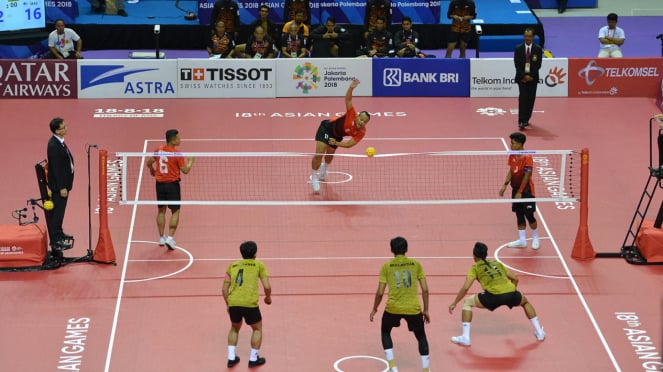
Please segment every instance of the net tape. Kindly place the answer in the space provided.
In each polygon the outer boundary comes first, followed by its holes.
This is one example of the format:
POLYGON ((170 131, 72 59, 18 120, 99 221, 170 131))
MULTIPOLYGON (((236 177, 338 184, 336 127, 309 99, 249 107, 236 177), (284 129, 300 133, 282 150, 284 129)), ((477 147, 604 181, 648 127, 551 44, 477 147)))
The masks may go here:
POLYGON ((181 176, 182 201, 178 202, 160 202, 156 200, 155 181, 144 163, 154 153, 126 152, 117 153, 121 170, 121 204, 149 205, 166 204, 195 205, 370 205, 512 203, 510 186, 501 198, 498 193, 508 171, 507 159, 510 154, 529 154, 534 160, 533 181, 537 198, 522 201, 551 202, 578 202, 580 190, 580 153, 569 150, 527 150, 523 151, 461 151, 379 154, 372 157, 354 154, 335 154, 319 193, 313 193, 311 183, 311 153, 269 152, 199 152, 178 153, 174 156, 193 156, 195 161, 189 174, 181 176))

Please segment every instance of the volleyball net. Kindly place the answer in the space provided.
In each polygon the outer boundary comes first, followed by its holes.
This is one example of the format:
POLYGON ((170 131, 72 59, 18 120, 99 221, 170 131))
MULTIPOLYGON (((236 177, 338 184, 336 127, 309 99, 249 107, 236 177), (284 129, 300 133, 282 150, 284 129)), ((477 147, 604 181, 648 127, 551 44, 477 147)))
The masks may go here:
POLYGON ((373 156, 350 154, 336 154, 328 169, 325 181, 321 182, 321 193, 313 194, 311 183, 311 161, 314 154, 286 152, 205 152, 177 153, 170 156, 194 157, 195 161, 189 174, 181 174, 182 201, 176 202, 160 202, 156 200, 155 181, 145 163, 154 153, 127 152, 117 153, 122 165, 121 204, 138 205, 174 204, 187 205, 370 205, 508 203, 520 202, 511 198, 511 187, 507 188, 503 196, 499 196, 499 191, 507 175, 509 155, 531 155, 534 162, 533 180, 536 198, 522 201, 549 202, 578 202, 581 198, 581 178, 580 152, 569 150, 521 151, 461 151, 378 154, 373 156))

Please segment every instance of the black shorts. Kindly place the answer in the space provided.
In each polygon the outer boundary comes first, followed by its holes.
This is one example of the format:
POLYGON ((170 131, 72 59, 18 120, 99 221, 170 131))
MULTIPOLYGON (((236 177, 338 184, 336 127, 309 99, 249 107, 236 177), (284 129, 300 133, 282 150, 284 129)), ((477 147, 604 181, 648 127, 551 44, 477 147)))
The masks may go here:
POLYGON ((470 32, 449 32, 448 39, 448 43, 456 43, 460 40, 466 43, 467 44, 472 40, 473 34, 470 32))
POLYGON ((522 295, 519 291, 509 292, 510 293, 499 294, 495 295, 488 292, 483 292, 478 294, 479 300, 484 307, 489 310, 492 311, 501 306, 505 305, 512 309, 515 306, 519 306, 522 300, 522 295))
MULTIPOLYGON (((532 213, 536 212, 536 202, 522 202, 520 203, 512 203, 512 211, 518 213, 526 214, 528 213, 532 213)), ((529 199, 535 197, 528 191, 524 191, 521 196, 522 199, 529 199)), ((515 198, 515 194, 517 193, 517 190, 512 190, 512 199, 515 198)))
MULTIPOLYGON (((156 182, 156 193, 158 201, 181 201, 180 181, 169 183, 164 183, 156 182)), ((168 208, 175 211, 180 209, 180 205, 172 205, 168 205, 168 208)), ((158 207, 160 208, 166 205, 159 204, 158 207)))
POLYGON ((232 323, 240 323, 244 319, 247 325, 251 325, 256 323, 262 320, 261 313, 258 307, 253 308, 237 306, 230 306, 229 309, 229 313, 230 319, 232 323))
POLYGON ((332 138, 339 142, 343 140, 343 137, 333 137, 333 124, 328 120, 323 120, 320 124, 315 136, 315 140, 319 142, 323 142, 327 144, 336 150, 337 146, 328 144, 329 140, 332 138))
POLYGON ((400 320, 405 319, 407 323, 409 331, 413 331, 424 327, 424 321, 423 314, 421 313, 413 315, 394 314, 384 311, 382 317, 381 329, 384 331, 389 331, 391 328, 400 326, 400 320))

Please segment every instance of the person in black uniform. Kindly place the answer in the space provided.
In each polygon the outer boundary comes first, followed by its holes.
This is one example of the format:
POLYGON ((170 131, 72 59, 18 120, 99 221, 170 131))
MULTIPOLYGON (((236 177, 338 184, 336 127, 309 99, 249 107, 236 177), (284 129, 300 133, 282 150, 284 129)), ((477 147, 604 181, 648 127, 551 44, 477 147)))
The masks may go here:
POLYGON ((63 232, 62 227, 69 195, 73 185, 74 175, 74 160, 70 151, 65 142, 64 138, 67 133, 67 128, 64 119, 58 117, 51 120, 50 125, 50 130, 54 134, 50 139, 47 146, 47 165, 48 187, 52 194, 52 200, 54 204, 54 208, 50 211, 49 230, 50 245, 55 250, 63 250, 72 248, 72 244, 69 241, 74 237, 63 232))
POLYGON ((536 97, 537 88, 539 79, 539 71, 542 65, 543 53, 542 47, 534 43, 534 30, 528 27, 524 32, 524 43, 520 44, 515 48, 514 55, 514 64, 516 72, 515 79, 518 85, 519 91, 519 95, 518 104, 519 108, 518 127, 521 130, 530 125, 529 121, 531 117, 536 97))

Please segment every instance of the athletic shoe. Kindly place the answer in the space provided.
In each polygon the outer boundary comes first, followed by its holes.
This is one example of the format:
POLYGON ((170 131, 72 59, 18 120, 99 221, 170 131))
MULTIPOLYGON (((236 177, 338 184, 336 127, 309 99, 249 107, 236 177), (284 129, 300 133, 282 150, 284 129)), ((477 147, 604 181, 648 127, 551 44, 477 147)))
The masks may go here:
POLYGON ((172 237, 168 237, 165 241, 165 244, 169 250, 174 250, 176 246, 176 243, 172 237))
POLYGON ((532 249, 536 250, 539 249, 540 245, 539 239, 538 238, 534 238, 532 241, 532 249))
POLYGON ((164 246, 166 242, 166 238, 162 236, 159 239, 159 246, 164 246))
POLYGON ((250 361, 249 359, 248 366, 249 368, 253 368, 262 365, 266 363, 266 359, 258 356, 257 360, 255 361, 250 361))
POLYGON ((236 355, 234 360, 230 360, 230 358, 227 363, 227 367, 230 368, 234 366, 238 363, 239 363, 240 359, 238 356, 237 357, 236 355))
POLYGON ((311 182, 312 180, 312 184, 313 190, 316 194, 317 193, 320 191, 320 185, 319 181, 317 177, 312 177, 311 182))
POLYGON ((542 327, 541 333, 535 332, 535 336, 538 341, 542 341, 544 340, 546 335, 542 327))
POLYGON ((507 247, 512 248, 525 248, 527 247, 527 243, 525 241, 517 240, 515 241, 513 241, 507 244, 507 247))
POLYGON ((518 122, 518 126, 520 130, 521 130, 525 129, 526 125, 526 123, 521 123, 523 122, 519 123, 518 122))
POLYGON ((465 337, 461 335, 462 336, 452 336, 451 338, 451 342, 464 346, 471 346, 471 342, 470 339, 466 338, 465 337))

